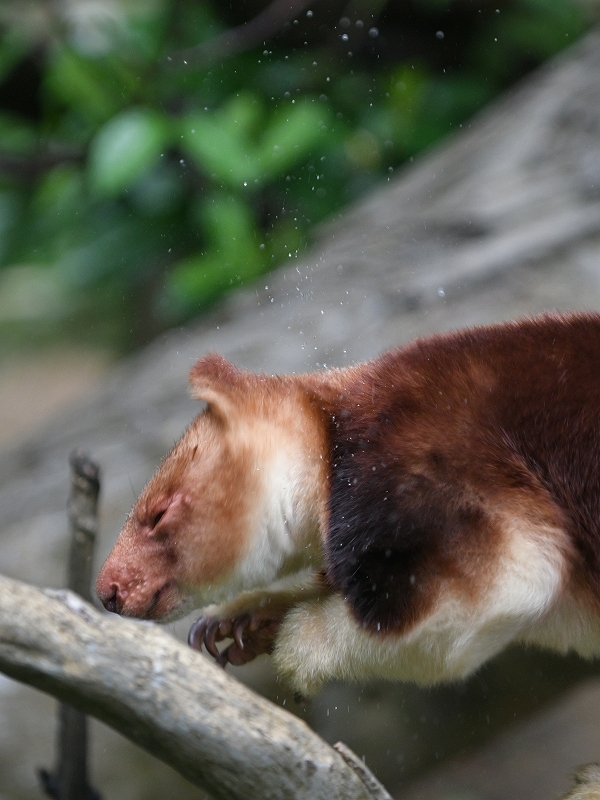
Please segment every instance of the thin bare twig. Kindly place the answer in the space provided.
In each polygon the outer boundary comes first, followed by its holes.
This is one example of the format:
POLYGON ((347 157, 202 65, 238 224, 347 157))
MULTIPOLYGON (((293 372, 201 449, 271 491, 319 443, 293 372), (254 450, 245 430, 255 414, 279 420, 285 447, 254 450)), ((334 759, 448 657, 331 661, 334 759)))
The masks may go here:
MULTIPOLYGON (((94 545, 98 527, 97 509, 100 485, 98 467, 83 451, 76 451, 69 457, 72 472, 71 495, 69 501, 69 516, 71 532, 71 542, 67 581, 68 588, 86 600, 91 601, 91 570, 94 545)), ((87 716, 69 704, 62 703, 59 710, 59 727, 57 765, 54 774, 44 769, 39 770, 40 780, 45 793, 58 800, 100 800, 100 795, 88 784, 87 753, 87 716)))
POLYGON ((27 182, 33 182, 56 166, 70 163, 79 164, 83 161, 84 155, 82 151, 64 149, 60 151, 35 152, 30 155, 21 155, 0 151, 0 174, 12 179, 27 182))
POLYGON ((185 64, 197 67, 206 67, 213 63, 251 49, 271 39, 281 32, 286 23, 290 22, 306 9, 319 0, 273 0, 270 5, 248 22, 223 32, 210 40, 194 47, 172 53, 168 57, 168 61, 175 65, 185 64))

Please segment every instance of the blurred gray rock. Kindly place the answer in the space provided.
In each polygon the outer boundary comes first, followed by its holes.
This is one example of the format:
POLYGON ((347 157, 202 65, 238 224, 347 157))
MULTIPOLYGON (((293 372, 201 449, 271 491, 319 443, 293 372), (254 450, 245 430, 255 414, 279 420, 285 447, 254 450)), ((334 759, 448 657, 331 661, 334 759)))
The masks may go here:
MULTIPOLYGON (((587 682, 573 690, 556 705, 535 714, 532 718, 509 730, 472 754, 456 759, 415 783, 402 794, 402 800, 532 800, 555 800, 572 786, 574 769, 590 761, 597 762, 600 754, 600 728, 598 721, 600 710, 600 682, 596 680, 587 682)), ((595 793, 587 795, 589 799, 598 797, 598 767, 591 775, 596 780, 595 793)))
MULTIPOLYGON (((106 556, 134 499, 162 457, 198 409, 187 396, 186 372, 198 356, 215 349, 244 367, 271 372, 296 371, 350 363, 429 332, 557 309, 600 308, 600 32, 593 33, 397 176, 375 194, 323 228, 310 252, 249 288, 237 292, 194 326, 170 332, 113 371, 100 391, 18 445, 0 453, 0 572, 41 585, 60 586, 63 582, 67 525, 64 511, 68 488, 68 454, 76 447, 86 448, 102 467, 102 530, 97 553, 98 564, 106 556)), ((328 740, 342 739, 366 759, 392 791, 432 763, 468 747, 537 706, 594 669, 578 660, 510 651, 460 687, 424 691, 403 686, 328 687, 305 715, 328 740)), ((40 797, 34 767, 52 765, 54 740, 53 701, 3 679, 0 688, 0 799, 29 800, 40 797)), ((101 725, 94 725, 93 781, 107 798, 201 797, 198 791, 101 725)), ((264 661, 235 673, 283 704, 292 702, 264 661)), ((174 635, 182 636, 187 623, 172 626, 174 635)))

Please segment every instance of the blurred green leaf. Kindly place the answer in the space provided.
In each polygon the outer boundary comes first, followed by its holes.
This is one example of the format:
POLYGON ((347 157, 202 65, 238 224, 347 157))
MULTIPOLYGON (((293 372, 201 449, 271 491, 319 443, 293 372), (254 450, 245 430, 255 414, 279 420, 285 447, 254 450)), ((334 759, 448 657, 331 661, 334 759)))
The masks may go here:
POLYGON ((255 229, 255 221, 248 204, 229 194, 218 193, 204 201, 201 213, 204 223, 208 240, 214 246, 235 257, 243 257, 244 247, 251 243, 251 249, 254 249, 255 229))
POLYGON ((139 178, 128 194, 135 211, 140 214, 150 217, 157 217, 174 213, 179 209, 185 208, 186 196, 185 189, 174 164, 161 156, 157 164, 139 178))
POLYGON ((12 231, 20 214, 22 203, 21 199, 15 191, 0 191, 0 261, 8 250, 12 231))
POLYGON ((123 97, 120 84, 115 85, 114 76, 103 61, 84 57, 65 45, 56 48, 50 61, 46 75, 46 85, 54 96, 68 106, 76 110, 89 120, 100 123, 111 117, 122 108, 127 99, 123 97))
POLYGON ((225 289, 242 283, 263 272, 267 264, 256 238, 255 220, 247 204, 230 195, 216 194, 203 204, 201 212, 209 245, 204 252, 186 259, 174 268, 169 279, 169 287, 174 302, 181 307, 192 307, 202 305, 225 289))
POLYGON ((524 51, 537 60, 546 58, 570 41, 574 41, 584 28, 582 16, 578 9, 550 3, 528 0, 526 9, 517 9, 504 17, 496 29, 494 38, 503 43, 513 51, 524 51))
POLYGON ((248 92, 240 92, 219 110, 215 117, 219 124, 234 135, 246 138, 253 137, 264 117, 264 108, 261 99, 252 93, 248 92))
POLYGON ((116 37, 119 47, 115 48, 116 51, 127 49, 127 55, 131 56, 133 54, 145 60, 152 61, 160 57, 169 20, 170 2, 151 3, 139 4, 131 10, 127 17, 127 25, 119 31, 120 35, 116 37))
POLYGON ((89 154, 89 176, 93 191, 99 195, 115 195, 131 186, 156 163, 162 153, 169 143, 170 131, 163 116, 153 110, 145 108, 130 108, 107 122, 98 132, 91 143, 89 154))
POLYGON ((26 54, 28 47, 25 38, 16 30, 6 29, 0 32, 0 81, 4 80, 10 72, 26 54))
POLYGON ((0 113, 0 151, 7 153, 20 154, 25 154, 31 152, 36 146, 38 139, 35 129, 32 125, 18 118, 14 115, 4 113, 0 113))
POLYGON ((39 214, 51 213, 56 216, 67 215, 73 210, 81 208, 81 204, 84 200, 84 190, 83 177, 81 171, 78 167, 68 164, 61 164, 48 172, 40 182, 38 189, 33 198, 32 209, 39 214))
POLYGON ((202 171, 209 175, 213 174, 218 179, 235 188, 239 188, 260 178, 260 164, 254 153, 247 152, 251 149, 242 133, 222 126, 216 118, 201 113, 185 117, 182 123, 181 147, 195 162, 202 171))
POLYGON ((329 126, 332 122, 330 112, 307 97, 296 104, 286 104, 267 125, 261 138, 256 143, 250 133, 261 111, 248 96, 239 98, 216 115, 199 114, 188 116, 182 123, 182 146, 206 173, 214 173, 216 177, 234 188, 250 185, 259 186, 283 173, 292 166, 306 157, 317 144, 325 141, 331 134, 329 126))
POLYGON ((267 129, 259 146, 257 155, 261 168, 263 181, 282 173, 299 161, 304 159, 318 143, 323 143, 331 134, 330 127, 332 123, 330 112, 310 98, 305 98, 292 105, 291 103, 280 110, 267 129))

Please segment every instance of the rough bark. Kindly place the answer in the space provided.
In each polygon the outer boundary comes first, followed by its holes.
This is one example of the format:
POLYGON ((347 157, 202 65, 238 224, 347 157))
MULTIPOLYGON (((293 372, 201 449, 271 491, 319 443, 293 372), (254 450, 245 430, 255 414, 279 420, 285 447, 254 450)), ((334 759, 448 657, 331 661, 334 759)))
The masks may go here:
POLYGON ((300 720, 258 696, 156 626, 101 614, 69 591, 39 590, 5 577, 0 577, 0 671, 49 693, 87 713, 96 716, 171 765, 192 782, 227 800, 302 800, 366 800, 373 795, 344 759, 300 720))

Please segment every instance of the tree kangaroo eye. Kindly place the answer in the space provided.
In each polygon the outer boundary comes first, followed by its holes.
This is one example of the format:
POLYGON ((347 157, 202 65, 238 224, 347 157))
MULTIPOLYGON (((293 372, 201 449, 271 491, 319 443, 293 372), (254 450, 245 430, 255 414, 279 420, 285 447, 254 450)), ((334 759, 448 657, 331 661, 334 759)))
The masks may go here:
POLYGON ((155 515, 152 520, 152 527, 154 528, 159 524, 165 513, 165 509, 158 511, 155 515))

